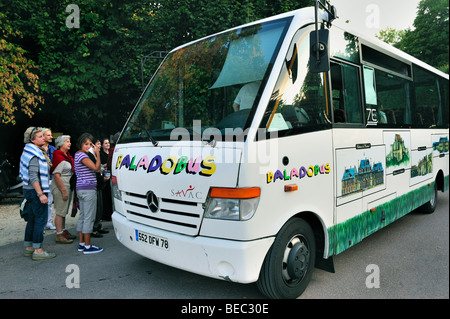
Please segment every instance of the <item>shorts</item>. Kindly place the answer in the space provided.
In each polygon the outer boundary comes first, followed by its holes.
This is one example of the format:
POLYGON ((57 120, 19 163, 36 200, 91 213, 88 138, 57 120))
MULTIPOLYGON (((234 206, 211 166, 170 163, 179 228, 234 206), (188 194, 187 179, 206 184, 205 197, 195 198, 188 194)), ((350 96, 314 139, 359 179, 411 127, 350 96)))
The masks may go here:
POLYGON ((62 194, 58 187, 57 187, 55 182, 53 182, 51 187, 51 191, 53 196, 53 199, 55 214, 64 218, 65 218, 69 211, 70 205, 72 202, 72 192, 70 189, 70 185, 63 184, 68 192, 68 200, 64 202, 62 194), (54 183, 56 185, 53 187, 54 183))

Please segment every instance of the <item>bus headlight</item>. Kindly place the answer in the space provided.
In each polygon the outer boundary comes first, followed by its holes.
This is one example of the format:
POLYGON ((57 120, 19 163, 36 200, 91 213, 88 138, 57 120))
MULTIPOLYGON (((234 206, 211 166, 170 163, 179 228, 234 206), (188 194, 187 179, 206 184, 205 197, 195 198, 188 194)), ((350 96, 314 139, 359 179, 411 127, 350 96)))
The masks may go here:
POLYGON ((116 176, 112 175, 111 178, 111 191, 112 197, 117 199, 121 201, 122 200, 121 193, 118 187, 117 178, 116 176))
POLYGON ((248 220, 253 217, 258 205, 260 196, 260 188, 212 188, 207 201, 205 211, 205 218, 210 218, 232 220, 248 220))

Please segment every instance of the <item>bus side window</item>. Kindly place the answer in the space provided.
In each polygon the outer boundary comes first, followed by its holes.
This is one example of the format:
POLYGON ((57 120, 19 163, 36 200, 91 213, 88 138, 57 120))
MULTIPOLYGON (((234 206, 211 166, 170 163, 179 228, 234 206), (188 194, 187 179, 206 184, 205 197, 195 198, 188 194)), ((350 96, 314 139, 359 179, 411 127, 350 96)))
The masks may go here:
MULTIPOLYGON (((413 117, 411 105, 412 91, 412 83, 410 80, 376 69, 375 70, 376 91, 377 101, 378 117, 377 115, 378 124, 386 124, 391 127, 408 126, 412 124, 412 117, 413 117)), ((420 123, 421 118, 420 115, 416 115, 416 121, 420 123)))
POLYGON ((440 127, 449 128, 449 106, 448 108, 449 102, 449 83, 448 79, 443 79, 442 77, 439 81, 440 93, 442 109, 441 112, 441 118, 438 119, 438 126, 440 127))
POLYGON ((331 65, 331 82, 334 119, 334 123, 343 123, 362 124, 362 119, 361 101, 359 83, 359 70, 357 67, 341 63, 332 62, 331 65))
POLYGON ((441 126, 443 121, 442 110, 443 98, 440 93, 440 85, 437 76, 414 65, 414 75, 415 97, 415 117, 416 123, 424 127, 441 126))

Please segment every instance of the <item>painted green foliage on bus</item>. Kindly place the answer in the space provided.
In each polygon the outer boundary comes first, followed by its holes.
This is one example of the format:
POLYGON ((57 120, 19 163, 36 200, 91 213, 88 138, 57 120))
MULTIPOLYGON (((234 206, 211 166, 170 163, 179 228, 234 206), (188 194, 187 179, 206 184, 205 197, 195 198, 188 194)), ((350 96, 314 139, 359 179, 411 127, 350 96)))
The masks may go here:
MULTIPOLYGON (((344 222, 328 228, 329 242, 330 249, 328 254, 329 256, 338 254, 342 252, 357 243, 361 241, 371 233, 381 228, 402 217, 427 202, 431 198, 435 183, 431 183, 385 203, 379 206, 373 211, 369 210, 344 222)), ((448 191, 449 180, 449 176, 445 176, 445 187, 448 191)))

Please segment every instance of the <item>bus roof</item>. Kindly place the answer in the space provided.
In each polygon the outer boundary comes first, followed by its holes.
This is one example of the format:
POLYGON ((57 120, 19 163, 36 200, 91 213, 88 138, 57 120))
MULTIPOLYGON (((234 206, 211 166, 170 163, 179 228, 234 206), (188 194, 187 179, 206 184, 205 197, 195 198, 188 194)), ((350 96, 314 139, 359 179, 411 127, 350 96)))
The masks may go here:
MULTIPOLYGON (((422 61, 388 44, 375 37, 362 35, 357 31, 350 28, 345 22, 341 21, 337 18, 332 24, 347 32, 358 37, 364 44, 402 61, 412 63, 438 75, 448 80, 449 79, 449 75, 422 61)), ((211 36, 217 35, 227 31, 252 25, 257 23, 261 23, 275 20, 290 17, 294 17, 293 24, 295 29, 314 22, 315 15, 315 11, 314 7, 306 7, 259 20, 225 30, 182 45, 172 50, 175 51, 186 46, 211 36)), ((324 11, 320 9, 319 18, 320 21, 328 21, 328 14, 324 11)))
POLYGON ((444 78, 449 79, 449 75, 422 61, 397 48, 394 47, 373 36, 366 36, 362 35, 357 31, 351 29, 344 23, 338 19, 333 22, 334 25, 347 32, 353 35, 358 37, 363 43, 379 51, 403 61, 407 61, 423 68, 440 76, 444 78))

